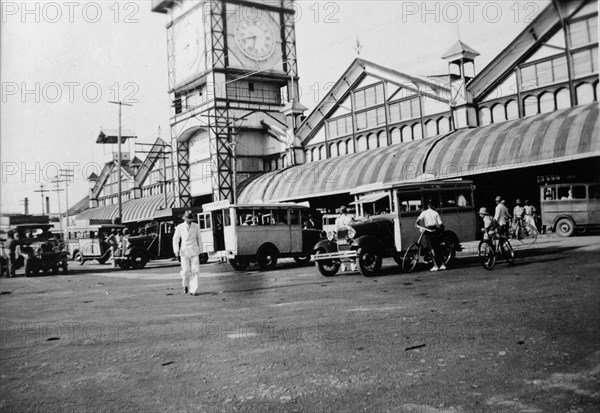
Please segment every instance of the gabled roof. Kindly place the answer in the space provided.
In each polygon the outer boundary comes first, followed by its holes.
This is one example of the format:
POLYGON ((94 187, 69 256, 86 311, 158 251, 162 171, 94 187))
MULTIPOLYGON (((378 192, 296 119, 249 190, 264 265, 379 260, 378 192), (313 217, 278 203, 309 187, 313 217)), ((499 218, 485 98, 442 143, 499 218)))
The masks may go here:
MULTIPOLYGON (((552 1, 518 36, 479 73, 475 76, 467 86, 468 91, 472 93, 474 100, 477 100, 494 90, 497 86, 511 74, 517 65, 525 60, 541 47, 542 43, 561 29, 561 19, 552 1)), ((555 0, 558 4, 563 18, 570 16, 586 3, 586 0, 555 0)))
POLYGON ((462 56, 472 59, 480 55, 479 53, 461 41, 460 40, 451 47, 451 49, 446 52, 442 57, 442 59, 450 60, 451 59, 462 56))
MULTIPOLYGON (((113 169, 115 163, 111 161, 106 163, 92 190, 91 197, 95 199, 98 197, 101 191, 109 177, 110 173, 113 169)), ((122 173, 123 171, 125 175, 125 179, 132 179, 133 175, 132 170, 126 166, 122 162, 121 167, 122 173)))
POLYGON ((297 129, 296 135, 304 145, 311 139, 312 135, 337 108, 340 104, 358 85, 367 75, 396 84, 414 92, 418 92, 425 96, 438 100, 447 101, 451 90, 441 83, 425 77, 410 75, 394 70, 385 67, 357 57, 312 112, 297 129), (422 89, 428 87, 437 94, 428 93, 422 89))
POLYGON ((149 151, 147 156, 141 165, 141 166, 135 177, 135 183, 137 187, 141 187, 150 173, 154 167, 156 163, 165 152, 169 152, 170 146, 165 141, 158 137, 149 151))
POLYGON ((74 205, 68 209, 67 215, 69 216, 73 216, 78 214, 89 208, 89 195, 86 195, 74 205))

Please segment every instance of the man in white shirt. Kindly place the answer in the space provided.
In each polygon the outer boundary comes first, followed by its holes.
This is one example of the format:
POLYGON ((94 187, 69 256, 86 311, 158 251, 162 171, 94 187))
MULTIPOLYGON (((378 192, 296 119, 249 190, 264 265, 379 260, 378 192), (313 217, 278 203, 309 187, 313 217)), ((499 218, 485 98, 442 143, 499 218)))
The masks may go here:
POLYGON ((427 208, 423 210, 417 219, 416 224, 417 226, 424 227, 431 231, 426 231, 425 234, 427 245, 431 251, 433 262, 433 266, 430 271, 446 270, 446 268, 442 257, 440 257, 438 253, 439 249, 441 232, 443 228, 443 223, 438 212, 433 209, 432 201, 430 199, 427 203, 427 208))
POLYGON ((202 242, 199 225, 194 222, 194 218, 192 212, 188 210, 184 214, 182 218, 185 221, 177 226, 175 232, 173 239, 173 250, 176 257, 180 255, 181 265, 181 270, 180 274, 182 278, 182 282, 184 293, 188 294, 190 278, 192 274, 197 275, 200 271, 199 256, 202 251, 202 242))
POLYGON ((508 235, 508 224, 511 218, 509 211, 502 201, 502 196, 497 196, 495 200, 497 205, 496 204, 494 219, 497 221, 500 228, 500 234, 505 237, 509 236, 508 235))
POLYGON ((336 218, 336 222, 335 223, 336 229, 340 227, 341 226, 348 226, 354 222, 355 222, 354 218, 353 217, 348 215, 346 206, 341 206, 339 210, 340 212, 340 216, 336 218))

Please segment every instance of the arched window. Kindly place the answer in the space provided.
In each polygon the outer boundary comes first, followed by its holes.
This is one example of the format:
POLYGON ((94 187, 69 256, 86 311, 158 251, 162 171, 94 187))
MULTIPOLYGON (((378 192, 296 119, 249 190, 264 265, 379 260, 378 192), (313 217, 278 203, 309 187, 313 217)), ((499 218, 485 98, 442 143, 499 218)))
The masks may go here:
POLYGON ((502 104, 497 104, 492 107, 492 117, 493 123, 498 123, 506 121, 505 108, 502 104))
POLYGON ((387 146, 387 134, 385 130, 381 131, 380 131, 377 136, 378 140, 378 145, 379 147, 383 147, 387 146))
POLYGON ((529 116, 533 115, 538 114, 538 100, 536 96, 531 96, 531 95, 524 98, 524 116, 529 116))
POLYGON ((319 160, 326 159, 326 149, 324 145, 321 145, 319 148, 319 160))
POLYGON ((332 143, 329 145, 330 155, 332 157, 337 157, 338 155, 337 147, 337 143, 332 143))
POLYGON ((428 120, 425 125, 426 127, 426 133, 427 137, 432 137, 437 135, 437 125, 435 121, 433 120, 428 120))
POLYGON ((346 143, 343 141, 339 141, 337 144, 337 151, 340 156, 345 155, 346 153, 346 143))
POLYGON ((364 151, 368 149, 367 142, 367 138, 363 136, 359 136, 356 141, 357 145, 357 152, 361 152, 364 151))
POLYGON ((412 130, 410 126, 404 126, 401 128, 401 132, 402 142, 407 142, 413 140, 412 134, 412 130))
POLYGON ((555 96, 556 106, 557 110, 564 109, 571 107, 571 104, 569 90, 565 88, 561 88, 556 92, 555 96))
POLYGON ((443 117, 438 119, 437 123, 439 134, 445 134, 449 132, 450 130, 450 123, 448 118, 443 117))
POLYGON ((417 124, 412 125, 412 128, 413 140, 418 140, 423 138, 422 133, 421 124, 419 123, 415 123, 417 124))
POLYGON ((518 106, 516 101, 515 100, 511 100, 506 103, 506 108, 507 120, 517 119, 518 117, 518 106))
POLYGON ((312 153, 311 157, 311 161, 315 161, 319 160, 318 157, 318 149, 315 147, 314 147, 311 152, 312 153))
POLYGON ((352 139, 348 139, 346 142, 346 152, 347 154, 351 154, 354 153, 354 147, 352 139))
POLYGON ((285 153, 282 157, 281 161, 282 163, 282 168, 285 168, 287 165, 287 156, 285 153))
POLYGON ((554 96, 551 92, 546 92, 541 95, 539 99, 540 101, 540 113, 545 113, 549 112, 554 111, 555 107, 554 100, 554 96))
POLYGON ((489 125, 491 122, 491 113, 489 108, 485 107, 479 109, 479 125, 482 126, 489 125))
POLYGON ((378 147, 377 142, 377 136, 374 134, 370 134, 367 136, 368 148, 369 149, 373 149, 378 147))
POLYGON ((593 102, 594 100, 594 89, 592 85, 588 83, 582 83, 576 87, 576 91, 577 101, 578 105, 581 105, 593 102))
POLYGON ((391 133, 391 142, 392 144, 396 144, 402 142, 402 138, 401 134, 400 129, 396 128, 393 128, 390 133, 391 133))

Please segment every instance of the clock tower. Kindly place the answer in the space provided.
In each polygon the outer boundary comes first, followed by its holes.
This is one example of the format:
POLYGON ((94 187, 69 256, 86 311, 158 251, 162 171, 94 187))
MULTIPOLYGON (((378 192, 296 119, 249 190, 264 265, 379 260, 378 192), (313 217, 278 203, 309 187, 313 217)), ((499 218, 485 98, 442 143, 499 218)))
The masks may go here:
POLYGON ((207 202, 226 199, 234 203, 237 184, 252 176, 266 171, 270 161, 284 151, 282 143, 266 130, 265 124, 285 129, 286 120, 282 110, 286 102, 285 96, 298 96, 298 77, 296 56, 293 0, 248 1, 244 0, 152 0, 152 11, 166 15, 169 91, 172 103, 170 120, 172 145, 175 158, 178 201, 180 207, 193 206, 207 202))

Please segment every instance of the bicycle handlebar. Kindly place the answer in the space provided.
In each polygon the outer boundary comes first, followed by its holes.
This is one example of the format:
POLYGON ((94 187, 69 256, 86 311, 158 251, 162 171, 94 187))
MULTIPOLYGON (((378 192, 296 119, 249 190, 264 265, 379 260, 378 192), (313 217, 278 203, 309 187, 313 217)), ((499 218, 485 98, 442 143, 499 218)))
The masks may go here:
POLYGON ((432 232, 433 232, 436 230, 429 229, 425 227, 419 226, 421 225, 417 225, 415 226, 423 231, 432 232))

